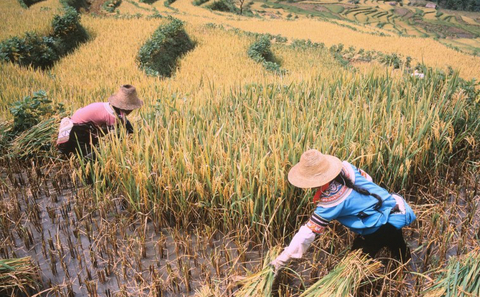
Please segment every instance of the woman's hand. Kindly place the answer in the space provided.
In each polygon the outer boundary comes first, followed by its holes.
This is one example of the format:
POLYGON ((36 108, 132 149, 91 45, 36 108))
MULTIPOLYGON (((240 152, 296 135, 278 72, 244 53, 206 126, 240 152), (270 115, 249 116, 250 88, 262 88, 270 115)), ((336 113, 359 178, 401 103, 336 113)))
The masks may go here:
POLYGON ((284 250, 277 258, 272 261, 271 261, 269 265, 274 269, 274 272, 275 276, 278 275, 279 271, 281 270, 287 265, 291 258, 290 253, 289 255, 288 251, 284 250))

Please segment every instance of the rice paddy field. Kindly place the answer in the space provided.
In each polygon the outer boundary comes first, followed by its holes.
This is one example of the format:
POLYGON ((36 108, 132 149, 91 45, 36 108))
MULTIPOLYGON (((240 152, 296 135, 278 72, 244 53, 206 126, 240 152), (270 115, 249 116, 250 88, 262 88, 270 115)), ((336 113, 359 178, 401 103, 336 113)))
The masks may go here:
MULTIPOLYGON (((428 9, 362 0, 357 5, 340 1, 257 1, 249 4, 250 15, 210 10, 207 2, 196 6, 189 0, 142 2, 138 0, 122 0, 112 13, 101 7, 105 1, 91 1, 90 10, 81 8, 80 21, 90 38, 47 69, 28 67, 1 61, 0 67, 0 296, 478 296, 480 292, 480 158, 480 95, 479 90, 480 58, 475 53, 478 46, 479 16, 469 12, 461 22, 457 14, 446 11, 441 15, 428 9), (294 188, 287 180, 288 170, 299 161, 301 154, 310 147, 339 157, 368 172, 378 184, 405 197, 418 219, 403 231, 413 259, 404 264, 393 261, 385 251, 374 260, 349 251, 355 235, 338 223, 332 223, 324 234, 318 236, 303 259, 294 261, 276 278, 268 265, 308 219, 314 209, 311 192, 294 188), (90 103, 106 101, 123 84, 133 84, 145 105, 128 116, 136 131, 132 134, 110 133, 100 140, 94 160, 62 156, 54 147, 61 118, 90 103), (168 25, 173 18, 179 19, 196 47, 179 58, 171 77, 148 76, 138 64, 138 52, 158 27, 168 25), (261 36, 269 36, 275 71, 249 57, 249 49, 261 36), (43 110, 33 103, 30 113, 18 122, 19 102, 24 105, 38 99, 51 108, 43 110), (449 38, 441 38, 447 22, 456 28, 449 38), (36 120, 31 126, 12 137, 15 125, 24 125, 36 120), (437 22, 435 29, 426 25, 437 22)), ((0 41, 34 31, 43 36, 51 34, 53 16, 64 12, 60 0, 44 0, 24 9, 17 0, 1 0, 0 5, 0 41)))

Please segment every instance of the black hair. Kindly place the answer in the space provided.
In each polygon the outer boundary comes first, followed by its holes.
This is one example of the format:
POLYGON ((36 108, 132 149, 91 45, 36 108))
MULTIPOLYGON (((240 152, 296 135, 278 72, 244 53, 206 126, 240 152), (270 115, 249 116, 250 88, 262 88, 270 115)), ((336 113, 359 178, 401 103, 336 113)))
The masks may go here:
POLYGON ((113 108, 117 115, 120 115, 122 110, 123 111, 127 114, 125 115, 127 115, 131 113, 133 111, 131 110, 127 110, 118 108, 112 105, 113 108))
POLYGON ((341 171, 333 180, 348 187, 363 195, 372 196, 378 200, 378 201, 375 206, 375 210, 379 210, 382 205, 383 202, 380 196, 374 193, 371 193, 367 190, 356 185, 341 171))

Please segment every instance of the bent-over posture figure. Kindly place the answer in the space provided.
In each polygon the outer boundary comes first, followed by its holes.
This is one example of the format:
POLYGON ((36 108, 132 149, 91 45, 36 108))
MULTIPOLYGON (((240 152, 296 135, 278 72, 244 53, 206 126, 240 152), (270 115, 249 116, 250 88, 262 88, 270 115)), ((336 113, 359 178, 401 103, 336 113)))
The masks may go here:
POLYGON ((271 264, 274 268, 276 273, 287 264, 291 258, 301 258, 315 238, 316 234, 321 234, 331 220, 336 220, 354 232, 358 234, 353 243, 352 249, 361 249, 373 258, 381 248, 386 247, 391 251, 393 257, 404 262, 410 258, 410 253, 407 247, 402 234, 402 227, 409 225, 416 218, 411 208, 401 196, 391 193, 374 183, 369 175, 346 161, 342 161, 336 157, 323 154, 316 150, 309 150, 302 154, 300 162, 291 169, 288 175, 289 182, 298 188, 317 188, 313 201, 318 204, 309 221, 299 229, 292 239, 289 245, 271 264))
POLYGON ((98 143, 98 138, 106 134, 116 126, 120 125, 125 127, 128 133, 133 133, 133 127, 126 118, 133 110, 141 107, 143 103, 138 97, 135 87, 131 85, 122 85, 117 93, 109 97, 108 102, 96 102, 79 109, 73 114, 71 118, 63 118, 60 125, 57 143, 58 149, 63 153, 68 155, 76 152, 84 156, 91 154, 93 146, 98 143))

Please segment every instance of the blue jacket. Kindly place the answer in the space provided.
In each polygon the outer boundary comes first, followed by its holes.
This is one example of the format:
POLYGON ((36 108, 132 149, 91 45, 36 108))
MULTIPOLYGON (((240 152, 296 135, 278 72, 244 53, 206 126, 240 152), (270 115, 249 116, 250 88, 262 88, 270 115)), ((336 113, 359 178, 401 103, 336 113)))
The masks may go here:
POLYGON ((415 215, 410 207, 403 198, 397 195, 391 194, 386 190, 373 182, 369 175, 344 160, 342 171, 355 185, 367 190, 380 196, 383 202, 379 210, 375 210, 375 206, 378 201, 375 197, 361 194, 352 189, 334 181, 331 182, 329 187, 322 194, 315 210, 314 214, 307 225, 315 232, 321 231, 330 221, 335 219, 356 233, 363 235, 371 234, 376 231, 384 224, 389 223, 399 229, 408 225, 416 219, 415 215), (400 211, 391 212, 398 203, 400 207, 400 211))

